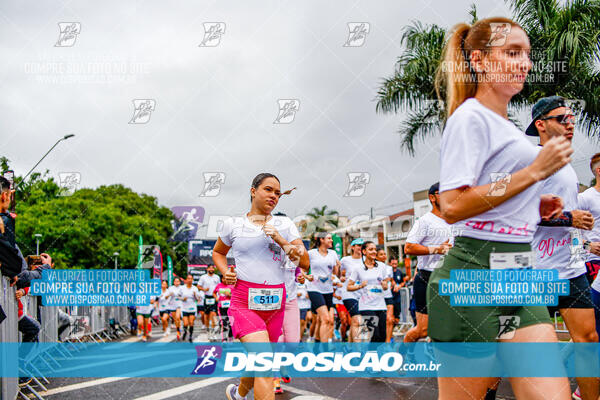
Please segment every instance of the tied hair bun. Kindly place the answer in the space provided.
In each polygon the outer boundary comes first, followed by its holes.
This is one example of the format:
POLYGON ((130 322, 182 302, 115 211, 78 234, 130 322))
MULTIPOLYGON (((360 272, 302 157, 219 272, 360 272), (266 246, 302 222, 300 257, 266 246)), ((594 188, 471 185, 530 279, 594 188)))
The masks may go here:
POLYGON ((289 195, 291 194, 293 190, 297 189, 297 187, 294 187, 294 188, 287 190, 281 193, 280 197, 284 195, 289 195))

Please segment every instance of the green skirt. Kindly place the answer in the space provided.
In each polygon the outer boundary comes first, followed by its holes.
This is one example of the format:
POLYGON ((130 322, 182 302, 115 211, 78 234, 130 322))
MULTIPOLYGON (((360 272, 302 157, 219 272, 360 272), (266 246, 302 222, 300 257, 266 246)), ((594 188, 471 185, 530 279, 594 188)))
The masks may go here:
MULTIPOLYGON (((450 271, 460 269, 489 269, 489 263, 490 253, 519 252, 531 251, 530 244, 486 241, 464 237, 456 237, 453 248, 445 255, 441 266, 434 270, 429 281, 427 292, 428 322, 428 335, 432 340, 442 342, 495 342, 500 332, 501 317, 510 316, 519 316, 519 322, 515 329, 542 323, 552 323, 546 306, 454 306, 450 305, 450 297, 439 295, 439 283, 441 279, 450 279, 450 271)), ((503 333, 507 331, 503 326, 503 333)))

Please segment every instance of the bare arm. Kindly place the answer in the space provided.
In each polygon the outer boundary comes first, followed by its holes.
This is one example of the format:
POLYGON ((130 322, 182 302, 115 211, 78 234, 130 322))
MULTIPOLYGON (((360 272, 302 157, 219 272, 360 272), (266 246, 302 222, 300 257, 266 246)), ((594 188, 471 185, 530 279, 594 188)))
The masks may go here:
POLYGON ((416 256, 435 254, 446 254, 447 252, 452 246, 447 239, 443 244, 435 246, 426 246, 416 243, 406 243, 405 248, 405 254, 410 255, 418 255, 416 256))
POLYGON ((231 247, 223 243, 219 237, 213 249, 213 261, 215 265, 221 274, 224 278, 226 284, 230 285, 234 285, 237 280, 237 275, 233 268, 229 269, 228 268, 227 260, 226 256, 229 251, 231 247))
POLYGON ((367 283, 363 281, 360 285, 356 285, 355 282, 356 281, 350 280, 349 281, 347 288, 348 291, 354 291, 359 290, 363 288, 367 285, 367 283))

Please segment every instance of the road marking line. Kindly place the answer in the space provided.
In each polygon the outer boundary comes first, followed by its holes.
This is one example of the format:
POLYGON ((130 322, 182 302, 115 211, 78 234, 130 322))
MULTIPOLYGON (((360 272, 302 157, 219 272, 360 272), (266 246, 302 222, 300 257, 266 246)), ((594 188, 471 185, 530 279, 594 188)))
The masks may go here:
POLYGON ((66 386, 55 388, 44 392, 40 392, 40 395, 44 396, 48 396, 61 393, 85 388, 104 384, 126 379, 130 379, 126 377, 111 377, 109 378, 105 378, 92 380, 66 386))
POLYGON ((293 387, 288 385, 282 384, 282 388, 286 391, 304 396, 310 396, 315 397, 322 400, 338 400, 338 399, 324 395, 323 395, 309 391, 293 387))
POLYGON ((209 378, 193 383, 181 386, 156 393, 150 395, 137 398, 134 400, 160 400, 165 399, 179 395, 187 392, 205 387, 223 382, 229 380, 236 378, 227 377, 225 378, 209 378))

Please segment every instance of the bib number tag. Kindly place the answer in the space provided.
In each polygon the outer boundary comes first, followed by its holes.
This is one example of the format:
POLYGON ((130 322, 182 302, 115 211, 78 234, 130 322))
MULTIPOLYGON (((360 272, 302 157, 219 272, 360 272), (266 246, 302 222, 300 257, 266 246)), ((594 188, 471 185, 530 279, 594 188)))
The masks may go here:
POLYGON ((587 252, 584 246, 584 241, 579 230, 577 229, 572 229, 570 233, 571 242, 570 249, 570 255, 569 268, 581 268, 584 264, 587 257, 587 252))
POLYGON ((230 306, 230 300, 225 300, 221 302, 221 307, 224 308, 229 308, 230 306))
POLYGON ((368 285, 367 288, 368 291, 371 296, 379 296, 383 295, 383 290, 381 286, 375 285, 368 285))
POLYGON ((283 288, 264 289, 254 288, 249 288, 248 308, 252 310, 263 311, 269 311, 278 310, 281 308, 283 292, 283 288))
POLYGON ((213 298, 205 298, 205 305, 211 305, 215 304, 215 299, 213 298))
POLYGON ((490 269, 513 269, 532 268, 533 262, 533 252, 529 251, 530 252, 518 252, 496 253, 490 253, 490 269))

